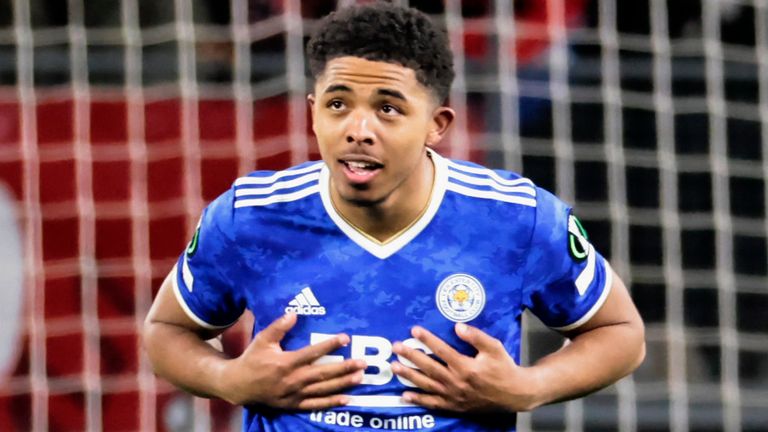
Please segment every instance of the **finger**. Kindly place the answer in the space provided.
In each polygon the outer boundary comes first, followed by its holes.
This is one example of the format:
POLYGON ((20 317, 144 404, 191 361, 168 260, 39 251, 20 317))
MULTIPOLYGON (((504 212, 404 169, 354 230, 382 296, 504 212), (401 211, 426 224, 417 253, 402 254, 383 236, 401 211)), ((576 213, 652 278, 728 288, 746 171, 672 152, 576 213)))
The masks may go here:
POLYGON ((398 362, 393 362, 391 365, 393 373, 409 381, 419 388, 429 393, 443 395, 447 393, 446 387, 418 370, 404 365, 398 362))
POLYGON ((307 346, 292 352, 291 356, 293 365, 298 366, 312 363, 321 357, 339 348, 347 345, 350 341, 349 335, 343 334, 338 334, 315 344, 307 346))
POLYGON ((299 393, 301 395, 306 397, 313 396, 322 396, 336 393, 344 389, 360 384, 363 379, 363 371, 356 371, 342 376, 313 383, 303 388, 299 393))
POLYGON ((279 344, 282 340, 287 332, 291 330, 297 322, 297 318, 296 314, 290 313, 286 313, 286 314, 275 320, 268 326, 255 335, 253 344, 264 346, 274 344, 279 344))
POLYGON ((449 383, 452 379, 452 374, 446 367, 420 350, 412 348, 398 342, 393 345, 393 352, 402 357, 401 361, 406 360, 410 361, 416 368, 420 369, 422 373, 442 383, 449 383))
POLYGON ((345 395, 333 395, 331 396, 303 399, 296 404, 296 408, 303 410, 320 410, 339 406, 343 406, 349 403, 349 397, 345 395))
POLYGON ((453 404, 451 403, 443 397, 439 395, 428 394, 412 392, 404 392, 402 398, 405 402, 415 404, 429 409, 438 410, 455 410, 453 404))
POLYGON ((478 328, 462 323, 457 323, 455 327, 455 332, 459 338, 476 348, 478 352, 483 352, 498 353, 502 352, 506 353, 506 350, 500 340, 489 335, 478 328))
POLYGON ((318 365, 306 365, 295 371, 291 376, 286 378, 289 382, 287 385, 289 392, 295 392, 313 383, 329 380, 342 376, 364 370, 367 364, 361 360, 350 359, 343 362, 318 365))
POLYGON ((431 349, 434 354, 445 362, 451 367, 455 367, 468 358, 458 352, 440 338, 424 328, 416 325, 412 330, 412 335, 431 349))

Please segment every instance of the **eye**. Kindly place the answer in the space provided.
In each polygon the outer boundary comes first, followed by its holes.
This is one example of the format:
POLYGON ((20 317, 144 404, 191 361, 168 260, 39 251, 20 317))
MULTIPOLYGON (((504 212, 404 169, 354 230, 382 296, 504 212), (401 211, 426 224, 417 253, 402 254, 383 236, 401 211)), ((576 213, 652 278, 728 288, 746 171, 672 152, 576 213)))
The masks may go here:
POLYGON ((401 111, 396 107, 392 105, 388 104, 385 104, 381 107, 381 111, 385 114, 389 115, 393 115, 401 113, 401 111))
POLYGON ((341 110, 344 108, 344 104, 341 100, 337 99, 332 99, 327 105, 327 107, 331 109, 336 111, 341 110))

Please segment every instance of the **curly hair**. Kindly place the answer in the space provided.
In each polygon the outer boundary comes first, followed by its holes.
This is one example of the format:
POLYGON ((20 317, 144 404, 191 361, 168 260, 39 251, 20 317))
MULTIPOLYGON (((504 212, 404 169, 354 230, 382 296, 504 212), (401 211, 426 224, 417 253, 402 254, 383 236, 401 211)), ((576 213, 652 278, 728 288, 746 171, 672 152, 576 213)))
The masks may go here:
POLYGON ((433 92, 440 104, 444 103, 448 96, 455 74, 453 68, 453 58, 445 31, 437 27, 427 15, 415 9, 397 6, 389 3, 380 2, 371 4, 353 6, 336 11, 323 18, 318 28, 308 43, 307 48, 310 70, 315 79, 322 74, 328 61, 343 56, 352 56, 374 61, 381 61, 395 63, 414 70, 418 81, 433 92))

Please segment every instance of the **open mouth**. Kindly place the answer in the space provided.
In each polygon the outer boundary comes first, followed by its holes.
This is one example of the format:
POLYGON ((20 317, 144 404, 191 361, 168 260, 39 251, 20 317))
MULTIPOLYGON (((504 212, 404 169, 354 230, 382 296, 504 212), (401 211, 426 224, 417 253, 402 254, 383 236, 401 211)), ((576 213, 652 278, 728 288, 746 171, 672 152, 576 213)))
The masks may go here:
POLYGON ((382 167, 381 164, 367 162, 355 161, 342 161, 349 170, 358 175, 369 175, 382 167))
POLYGON ((344 165, 346 174, 349 180, 354 183, 362 183, 371 180, 384 166, 380 163, 371 161, 351 160, 339 160, 344 165))

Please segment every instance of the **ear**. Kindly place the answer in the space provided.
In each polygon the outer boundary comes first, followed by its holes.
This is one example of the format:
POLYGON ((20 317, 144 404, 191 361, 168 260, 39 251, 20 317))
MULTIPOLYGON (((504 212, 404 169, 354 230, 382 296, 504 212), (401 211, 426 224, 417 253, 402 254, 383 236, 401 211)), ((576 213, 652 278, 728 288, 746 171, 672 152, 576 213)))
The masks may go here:
POLYGON ((442 140, 447 133, 455 118, 456 114, 454 110, 445 106, 440 106, 435 109, 432 116, 431 128, 427 135, 426 142, 426 146, 435 146, 442 140))
POLYGON ((310 93, 311 94, 308 94, 306 99, 307 99, 308 106, 313 115, 314 115, 315 99, 315 98, 314 94, 310 93))
POLYGON ((307 102, 310 114, 310 116, 312 123, 312 128, 314 132, 314 130, 315 110, 315 98, 314 94, 308 94, 307 97, 307 102))

